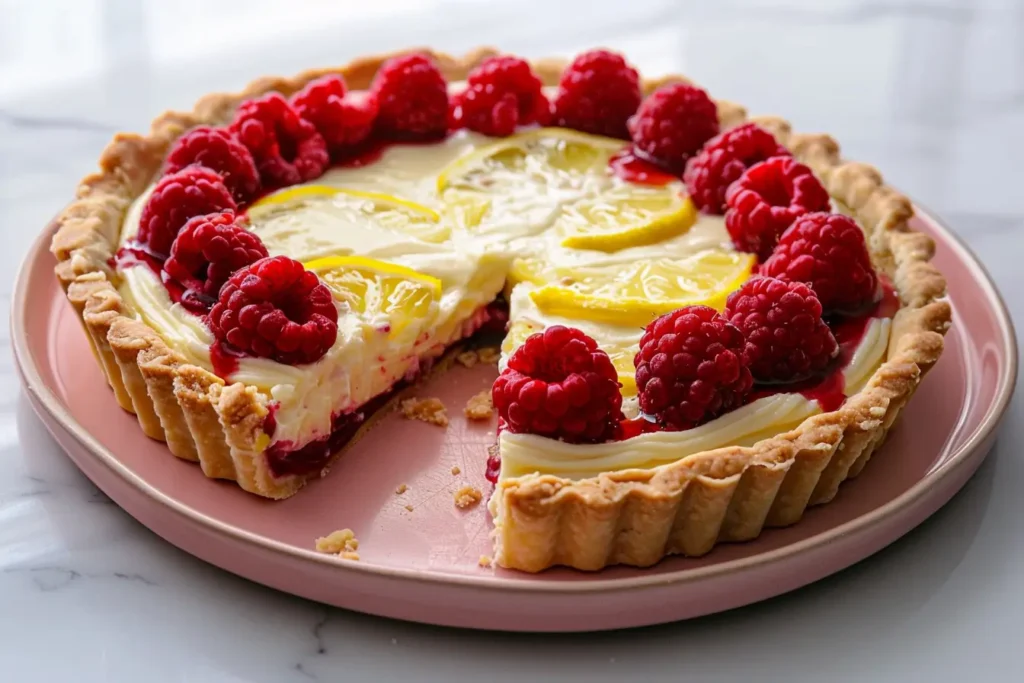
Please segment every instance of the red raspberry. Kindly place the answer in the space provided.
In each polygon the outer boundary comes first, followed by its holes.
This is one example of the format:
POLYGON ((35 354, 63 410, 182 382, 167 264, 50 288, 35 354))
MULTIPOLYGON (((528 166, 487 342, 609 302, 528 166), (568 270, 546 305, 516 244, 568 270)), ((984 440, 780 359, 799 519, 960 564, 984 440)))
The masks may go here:
POLYGON ((745 170, 754 164, 775 156, 790 156, 790 152, 778 143, 772 134, 753 123, 747 123, 729 130, 707 142, 702 150, 687 163, 684 178, 689 194, 700 210, 713 214, 725 214, 725 199, 727 190, 732 183, 739 179, 745 170))
POLYGON ((769 257, 782 233, 801 215, 814 211, 827 211, 830 207, 830 196, 808 167, 789 157, 773 157, 749 167, 726 191, 727 212, 725 216, 726 226, 734 244, 740 250, 757 254, 761 262, 769 257))
POLYGON ((547 124, 550 114, 550 105, 542 91, 542 83, 525 60, 510 55, 488 58, 468 75, 466 90, 452 98, 452 119, 455 127, 464 127, 491 136, 510 136, 517 126, 534 123, 547 124))
POLYGON ((337 156, 343 155, 346 149, 363 142, 371 133, 378 110, 377 100, 371 93, 364 93, 362 97, 346 93, 346 84, 340 75, 328 75, 308 83, 304 89, 292 97, 291 102, 301 117, 313 124, 326 141, 331 152, 337 156))
POLYGON ((746 337, 744 355, 754 377, 758 382, 790 382, 804 379, 825 369, 838 351, 837 343, 831 331, 822 319, 822 305, 811 289, 802 283, 791 283, 768 277, 754 277, 729 297, 724 314, 746 337))
POLYGON ((219 296, 208 317, 208 324, 217 339, 238 351, 259 357, 271 358, 281 363, 295 365, 314 362, 323 357, 336 340, 338 313, 330 291, 315 274, 304 269, 301 263, 285 256, 276 256, 262 259, 235 272, 221 289, 219 296))
POLYGON ((644 100, 636 114, 629 119, 629 128, 635 148, 641 156, 658 163, 670 171, 681 173, 687 160, 701 149, 702 145, 719 132, 717 108, 705 91, 695 86, 682 83, 673 83, 661 87, 644 100))
POLYGON ((773 254, 760 268, 761 274, 789 281, 806 283, 812 289, 826 311, 852 312, 863 308, 874 301, 878 294, 878 278, 873 267, 862 230, 853 220, 843 215, 820 212, 803 215, 783 234, 773 254))
POLYGON ((229 211, 191 218, 180 231, 172 244, 170 255, 164 265, 164 278, 176 282, 186 289, 181 301, 182 305, 195 313, 206 313, 217 299, 221 287, 235 271, 267 256, 267 250, 258 236, 243 227, 234 213, 229 211))
POLYGON ((510 357, 507 367, 494 383, 492 390, 493 402, 508 430, 517 433, 530 433, 574 443, 607 441, 612 438, 622 417, 621 410, 622 398, 616 372, 608 355, 597 347, 596 342, 579 330, 556 325, 530 336, 510 357))
POLYGON ((430 139, 442 137, 447 129, 449 106, 447 84, 444 77, 432 59, 425 54, 411 54, 391 59, 384 64, 374 78, 371 89, 379 104, 378 127, 386 137, 396 139, 430 139))
POLYGON ((313 179, 322 174, 329 162, 325 139, 317 132, 313 124, 303 119, 280 93, 269 93, 261 98, 245 101, 239 107, 230 128, 251 152, 259 170, 261 179, 266 186, 288 186, 313 179))
POLYGON ((705 306, 688 306, 661 316, 648 325, 641 339, 639 351, 634 358, 640 406, 645 414, 655 417, 666 430, 675 431, 689 429, 743 405, 753 383, 750 371, 743 362, 743 334, 712 308, 705 306))
POLYGON ((260 186, 259 177, 253 158, 249 151, 233 134, 222 128, 204 127, 196 127, 178 139, 167 157, 164 173, 174 173, 190 165, 195 164, 213 170, 221 176, 224 183, 238 202, 246 202, 259 192, 260 186))
POLYGON ((628 138, 627 122, 641 104, 642 96, 637 71, 628 64, 621 55, 605 50, 598 49, 581 54, 566 68, 561 77, 558 91, 552 104, 554 124, 586 132, 624 139, 628 138))
POLYGON ((163 258, 170 252, 173 241, 184 224, 191 218, 224 210, 234 211, 237 206, 219 174, 203 166, 189 166, 181 170, 164 176, 155 185, 141 213, 137 238, 154 255, 163 258))

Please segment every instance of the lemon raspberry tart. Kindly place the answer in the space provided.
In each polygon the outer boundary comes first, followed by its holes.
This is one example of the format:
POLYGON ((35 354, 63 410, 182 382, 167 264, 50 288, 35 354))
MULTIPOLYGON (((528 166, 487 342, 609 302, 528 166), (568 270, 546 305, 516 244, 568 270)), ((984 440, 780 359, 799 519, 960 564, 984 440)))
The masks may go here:
POLYGON ((592 571, 611 564, 650 565, 669 554, 701 555, 721 541, 751 540, 766 527, 796 523, 808 506, 831 501, 842 481, 860 472, 940 353, 951 316, 929 238, 908 228, 913 206, 867 165, 844 161, 830 136, 797 134, 779 117, 748 118, 742 106, 714 99, 682 77, 643 79, 620 55, 595 49, 566 64, 551 59, 532 62, 482 49, 461 58, 426 52, 361 59, 344 67, 256 81, 240 94, 214 94, 200 100, 192 112, 163 114, 147 135, 119 134, 59 219, 52 246, 57 272, 121 407, 136 414, 144 432, 212 477, 233 480, 246 491, 273 499, 291 496, 365 430, 394 396, 481 329, 505 334, 492 399, 498 419, 497 444, 487 462, 496 564, 529 572, 560 564, 592 571))

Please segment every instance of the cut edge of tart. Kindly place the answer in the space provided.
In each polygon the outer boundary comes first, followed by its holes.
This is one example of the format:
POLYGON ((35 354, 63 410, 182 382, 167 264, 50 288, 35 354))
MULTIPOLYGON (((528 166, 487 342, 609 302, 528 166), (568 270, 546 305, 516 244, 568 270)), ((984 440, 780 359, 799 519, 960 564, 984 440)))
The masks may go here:
MULTIPOLYGON (((577 480, 535 473, 499 481, 488 505, 494 519, 495 560, 500 566, 534 572, 559 564, 592 571, 615 563, 647 567, 669 554, 702 555, 720 541, 752 540, 765 528, 798 522, 808 506, 831 501, 841 482, 860 473, 925 374, 940 357, 951 314, 941 273, 929 263, 935 249, 932 240, 908 227, 914 210, 908 199, 887 185, 874 167, 841 159, 837 143, 828 135, 792 133, 787 121, 773 116, 749 119, 740 105, 716 100, 720 128, 724 131, 751 120, 767 130, 821 181, 834 203, 854 217, 864 230, 875 266, 889 277, 902 303, 893 320, 886 359, 862 388, 836 410, 808 417, 793 430, 745 447, 729 447, 697 453, 652 469, 628 469, 577 480)), ((235 480, 244 490, 270 498, 286 498, 297 491, 311 475, 273 476, 263 455, 268 442, 264 424, 272 413, 267 397, 253 386, 225 383, 220 377, 192 364, 173 350, 147 325, 135 319, 113 283, 117 276, 110 262, 119 246, 120 226, 129 207, 157 177, 169 150, 178 138, 197 126, 228 124, 241 102, 275 91, 289 97, 322 75, 341 74, 352 90, 366 90, 383 63, 395 55, 363 58, 341 68, 307 71, 293 78, 263 78, 236 94, 210 94, 199 101, 192 112, 168 112, 155 120, 148 135, 119 134, 100 157, 100 171, 82 180, 76 198, 59 216, 51 249, 58 261, 56 274, 86 330, 94 352, 121 407, 135 414, 145 434, 166 443, 176 457, 199 462, 206 477, 235 480)), ((465 79, 471 69, 498 52, 483 48, 460 58, 427 51, 448 81, 465 79)), ((566 64, 558 59, 532 62, 533 70, 546 86, 556 85, 566 64)), ((670 82, 690 82, 678 76, 641 80, 644 95, 670 82)), ((355 426, 352 444, 385 410, 355 426)))

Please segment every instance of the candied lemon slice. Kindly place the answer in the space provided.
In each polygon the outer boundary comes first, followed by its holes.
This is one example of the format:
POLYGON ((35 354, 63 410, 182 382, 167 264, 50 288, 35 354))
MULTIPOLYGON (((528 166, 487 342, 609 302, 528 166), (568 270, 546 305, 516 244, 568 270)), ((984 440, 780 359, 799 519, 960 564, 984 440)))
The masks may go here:
POLYGON ((673 238, 689 230, 697 220, 697 211, 690 198, 671 187, 648 187, 631 186, 614 192, 609 192, 590 199, 585 199, 563 208, 562 214, 553 227, 565 236, 561 243, 564 247, 611 252, 632 247, 654 244, 673 238))
POLYGON ((476 149, 452 162, 438 175, 437 186, 439 193, 451 188, 469 189, 480 192, 493 192, 502 186, 514 186, 532 182, 547 185, 578 184, 578 176, 593 175, 607 168, 609 159, 627 144, 622 141, 561 128, 539 128, 516 134, 487 146, 476 149))
POLYGON ((278 191, 259 200, 249 207, 248 214, 252 222, 269 222, 272 218, 285 214, 294 218, 315 212, 318 216, 312 220, 325 220, 337 223, 339 231, 361 226, 377 227, 404 234, 431 243, 441 242, 448 238, 450 230, 437 211, 426 206, 387 194, 321 185, 306 185, 278 191))
POLYGON ((682 259, 644 259, 623 265, 558 269, 558 284, 546 284, 530 292, 531 299, 541 311, 553 315, 602 323, 645 326, 656 317, 684 306, 700 304, 722 309, 729 294, 736 289, 749 277, 755 262, 754 257, 749 254, 717 250, 707 250, 682 259))
POLYGON ((347 304, 352 311, 370 319, 373 324, 386 326, 392 339, 396 339, 415 334, 431 320, 437 309, 437 303, 442 293, 442 283, 440 279, 400 265, 360 256, 333 256, 313 260, 304 264, 307 269, 316 273, 332 292, 336 299, 347 304))

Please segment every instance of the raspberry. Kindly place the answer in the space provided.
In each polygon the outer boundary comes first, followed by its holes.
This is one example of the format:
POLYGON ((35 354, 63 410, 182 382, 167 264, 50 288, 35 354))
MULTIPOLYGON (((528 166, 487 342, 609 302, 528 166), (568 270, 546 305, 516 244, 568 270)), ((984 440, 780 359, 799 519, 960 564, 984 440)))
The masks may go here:
POLYGON ((238 202, 246 202, 259 192, 260 186, 258 173, 252 156, 247 148, 230 132, 222 128, 196 127, 178 139, 168 155, 165 165, 164 173, 174 173, 192 164, 202 166, 218 173, 222 178, 224 183, 238 202))
POLYGON ((325 139, 317 132, 313 124, 303 119, 280 93, 270 93, 261 98, 245 101, 239 107, 230 128, 250 151, 255 161, 264 185, 271 186, 288 186, 313 179, 322 174, 329 162, 325 139))
POLYGON ((491 136, 506 136, 512 134, 517 126, 535 123, 546 124, 550 115, 550 105, 542 91, 542 84, 525 60, 511 56, 501 56, 487 59, 468 74, 466 91, 452 97, 452 119, 455 127, 464 126, 469 129, 491 136))
POLYGON ((579 330, 556 325, 530 336, 510 357, 507 367, 494 383, 492 390, 493 401, 507 429, 512 432, 535 434, 574 443, 605 441, 612 438, 622 417, 621 410, 622 399, 616 371, 608 355, 598 348, 595 341, 579 330))
POLYGON ((788 282, 768 277, 754 277, 729 297, 724 314, 746 337, 744 355, 754 377, 758 382, 790 382, 804 379, 825 369, 838 351, 837 343, 832 333, 822 319, 822 305, 812 290, 804 284, 788 282))
POLYGON ((656 418, 665 429, 675 431, 692 428, 742 405, 753 384, 751 374, 743 360, 743 334, 712 308, 705 306, 688 306, 661 316, 648 325, 640 341, 640 348, 634 359, 640 406, 645 414, 656 418))
POLYGON ((291 98, 292 104, 301 117, 312 123, 324 138, 333 155, 342 156, 347 149, 360 143, 370 136, 378 110, 377 99, 367 92, 361 97, 346 93, 346 84, 340 75, 328 75, 308 83, 304 89, 291 98))
POLYGON ((725 199, 727 190, 732 183, 739 179, 745 170, 754 164, 775 156, 790 156, 790 152, 780 145, 772 134, 753 123, 747 123, 732 129, 707 142, 702 150, 687 163, 684 178, 689 194, 700 210, 713 214, 723 214, 725 210, 725 199))
POLYGON ((701 149, 702 145, 719 132, 717 107, 704 90, 684 83, 674 83, 660 87, 643 101, 635 115, 629 119, 628 125, 635 148, 640 155, 659 164, 670 171, 681 173, 687 160, 701 149))
POLYGON ((314 273, 305 270, 301 263, 285 256, 264 258, 235 272, 221 289, 219 296, 208 317, 208 324, 216 338, 235 350, 255 356, 270 358, 284 364, 294 365, 316 362, 330 349, 337 337, 337 310, 330 291, 314 273))
POLYGON ((411 54, 391 59, 384 64, 374 78, 371 89, 379 104, 378 128, 387 138, 412 140, 440 138, 446 133, 448 120, 448 92, 445 78, 431 58, 423 54, 411 54))
POLYGON ((642 99, 638 73, 618 54, 600 49, 582 53, 568 66, 561 76, 558 91, 552 104, 554 124, 586 132, 624 139, 628 139, 627 121, 637 111, 642 99))
POLYGON ((878 292, 878 278, 873 268, 862 231, 855 221, 843 215, 819 212, 803 215, 783 234, 771 257, 760 267, 761 274, 789 281, 806 283, 819 299, 824 310, 850 312, 862 309, 876 299, 878 292))
POLYGON ((814 211, 829 210, 830 196, 808 167, 789 157, 773 157, 749 167, 726 191, 727 211, 725 217, 726 227, 736 247, 743 251, 755 253, 761 261, 769 257, 782 233, 801 215, 814 211))
POLYGON ((172 243, 182 227, 190 218, 224 210, 234 211, 237 206, 219 174, 203 166, 189 166, 181 170, 164 176, 155 185, 141 213, 137 238, 151 253, 164 259, 171 250, 172 243))
POLYGON ((188 221, 175 238, 168 258, 164 265, 164 277, 182 285, 186 292, 181 301, 182 305, 196 313, 206 313, 216 300, 221 287, 235 271, 267 256, 267 250, 258 236, 242 227, 236 215, 230 211, 223 212, 194 217, 188 221))

